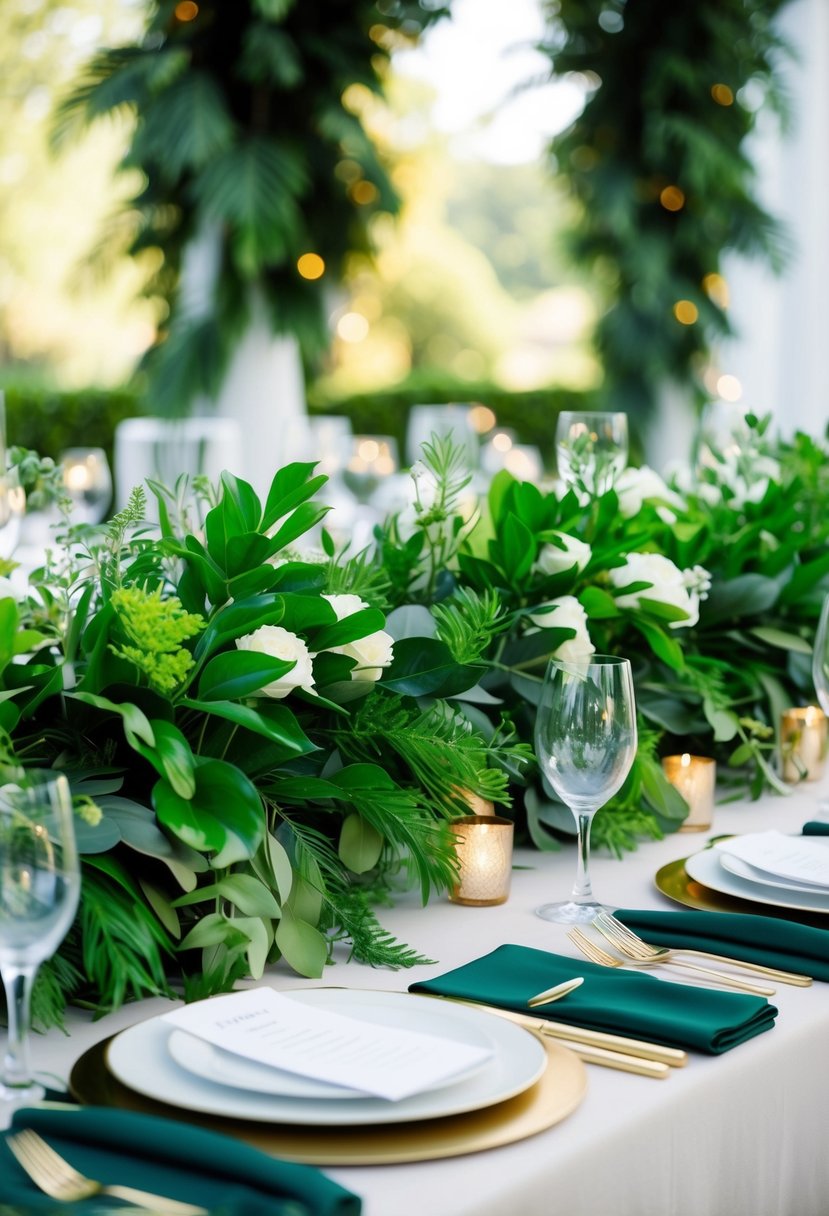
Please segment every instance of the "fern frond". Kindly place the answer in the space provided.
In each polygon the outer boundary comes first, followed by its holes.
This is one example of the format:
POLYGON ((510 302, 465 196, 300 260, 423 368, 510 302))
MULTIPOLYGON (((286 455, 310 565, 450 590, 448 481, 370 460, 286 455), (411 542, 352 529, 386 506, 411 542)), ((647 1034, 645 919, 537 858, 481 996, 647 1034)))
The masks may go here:
POLYGON ((353 958, 372 967, 409 968, 418 965, 429 965, 436 961, 420 955, 417 951, 396 939, 380 925, 369 903, 365 893, 358 889, 340 892, 339 897, 331 900, 330 911, 335 929, 330 938, 331 943, 346 940, 351 946, 349 961, 353 958))
POLYGON ((493 639, 508 628, 510 619, 495 590, 487 589, 482 595, 471 588, 460 587, 449 599, 433 605, 432 614, 436 623, 438 636, 449 648, 455 661, 462 665, 474 663, 486 653, 493 639))

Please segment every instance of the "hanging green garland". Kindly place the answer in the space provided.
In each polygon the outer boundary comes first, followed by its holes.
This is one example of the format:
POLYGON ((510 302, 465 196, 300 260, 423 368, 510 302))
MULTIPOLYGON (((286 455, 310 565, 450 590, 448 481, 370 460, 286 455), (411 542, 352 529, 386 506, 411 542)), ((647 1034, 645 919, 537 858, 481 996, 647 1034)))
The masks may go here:
POLYGON ((360 92, 379 93, 392 50, 447 13, 441 5, 424 6, 416 0, 166 0, 154 5, 141 43, 99 52, 57 116, 56 142, 101 116, 128 111, 136 122, 123 168, 140 172, 140 183, 114 229, 115 244, 127 228, 129 254, 139 256, 151 250, 157 265, 146 290, 163 303, 168 315, 147 361, 154 412, 185 411, 196 394, 216 396, 235 345, 248 323, 254 295, 262 297, 275 332, 296 334, 306 352, 325 343, 324 300, 331 283, 338 283, 344 256, 367 245, 370 219, 379 211, 394 211, 397 199, 360 117, 360 92), (218 270, 213 284, 194 303, 182 301, 179 289, 184 253, 194 240, 209 232, 217 235, 218 270))
POLYGON ((780 227, 753 198, 756 174, 744 142, 755 127, 759 103, 786 113, 776 67, 786 50, 773 21, 787 0, 571 0, 544 0, 551 33, 542 48, 549 56, 555 76, 577 75, 589 86, 588 100, 580 117, 551 143, 551 156, 582 208, 570 240, 571 252, 580 268, 591 270, 605 307, 595 337, 604 369, 603 396, 608 406, 641 414, 650 409, 666 381, 697 389, 710 343, 729 332, 727 285, 720 272, 725 252, 762 257, 778 271, 785 261, 786 241, 780 227))

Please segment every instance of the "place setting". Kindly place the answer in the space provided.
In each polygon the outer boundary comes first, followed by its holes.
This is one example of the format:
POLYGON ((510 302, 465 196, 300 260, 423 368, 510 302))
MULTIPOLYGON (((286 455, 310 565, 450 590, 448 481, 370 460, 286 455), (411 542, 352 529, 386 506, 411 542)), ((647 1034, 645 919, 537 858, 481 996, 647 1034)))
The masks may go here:
POLYGON ((334 988, 277 991, 258 987, 210 999, 140 1023, 85 1052, 70 1075, 70 1092, 81 1103, 159 1114, 220 1130, 293 1161, 320 1165, 385 1163, 430 1159, 489 1148, 536 1133, 566 1117, 582 1100, 587 1084, 582 1060, 562 1047, 486 1010, 432 1001, 406 993, 334 988))

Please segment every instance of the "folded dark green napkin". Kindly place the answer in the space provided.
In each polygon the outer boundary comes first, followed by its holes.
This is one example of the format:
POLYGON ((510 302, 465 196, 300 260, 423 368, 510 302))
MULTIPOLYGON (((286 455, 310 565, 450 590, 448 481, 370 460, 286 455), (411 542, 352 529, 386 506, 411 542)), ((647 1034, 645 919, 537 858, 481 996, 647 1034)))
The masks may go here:
POLYGON ((599 965, 522 946, 509 944, 432 980, 414 984, 408 990, 476 1001, 526 1013, 529 997, 575 976, 583 976, 585 982, 562 1000, 541 1009, 528 1010, 531 1014, 582 1027, 718 1054, 773 1026, 777 1011, 765 998, 674 983, 643 972, 612 970, 599 965))
POLYGON ((823 821, 808 821, 802 828, 802 835, 829 835, 829 822, 823 821))
POLYGON ((798 972, 829 982, 829 930, 801 924, 783 918, 715 911, 651 911, 623 909, 615 912, 617 918, 650 943, 678 948, 698 949, 785 970, 798 972))
MULTIPOLYGON (((96 1107, 56 1109, 23 1108, 14 1114, 11 1131, 32 1127, 84 1175, 105 1183, 116 1183, 202 1206, 222 1216, 359 1216, 362 1201, 312 1167, 282 1161, 223 1134, 146 1114, 96 1107)), ((0 1205, 41 1212, 55 1210, 55 1203, 35 1187, 17 1163, 2 1136, 0 1140, 0 1205)), ((61 1205, 61 1211, 83 1213, 101 1206, 102 1198, 61 1205)), ((108 1208, 117 1206, 116 1201, 106 1200, 108 1208)))

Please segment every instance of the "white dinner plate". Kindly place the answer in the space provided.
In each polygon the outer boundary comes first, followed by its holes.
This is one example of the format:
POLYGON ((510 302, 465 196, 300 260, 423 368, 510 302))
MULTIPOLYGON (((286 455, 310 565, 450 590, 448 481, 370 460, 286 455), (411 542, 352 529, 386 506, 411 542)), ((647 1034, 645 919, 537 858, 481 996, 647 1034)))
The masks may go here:
MULTIPOLYGON (((222 1086, 249 1091, 296 1098, 323 1098, 329 1100, 353 1100, 370 1096, 358 1091, 265 1065, 223 1049, 181 1029, 174 1029, 168 1041, 168 1051, 173 1060, 187 1071, 222 1086)), ((465 1069, 459 1071, 448 1081, 440 1081, 440 1086, 457 1083, 485 1066, 488 1061, 476 1061, 465 1069)), ((489 1037, 471 1040, 470 1043, 490 1048, 489 1037)))
POLYGON ((715 891, 742 899, 771 906, 829 914, 829 897, 789 890, 784 893, 777 887, 746 880, 724 868, 720 863, 721 853, 712 847, 685 859, 685 869, 689 878, 715 891))
POLYGON ((720 863, 726 870, 747 882, 768 887, 772 887, 792 892, 800 892, 821 897, 823 891, 829 898, 829 890, 816 884, 799 883, 794 880, 788 880, 782 877, 774 876, 723 850, 718 850, 721 854, 720 863))
POLYGON ((449 1116, 483 1108, 506 1100, 534 1085, 546 1067, 547 1055, 540 1040, 508 1020, 475 1008, 408 994, 332 989, 313 989, 291 992, 291 997, 330 1011, 394 1027, 423 1032, 491 1048, 493 1056, 483 1067, 461 1080, 393 1103, 379 1098, 356 1098, 350 1101, 293 1097, 251 1092, 220 1085, 185 1070, 169 1055, 168 1044, 174 1028, 157 1016, 117 1034, 108 1047, 107 1065, 116 1078, 130 1088, 148 1097, 187 1110, 260 1122, 285 1122, 299 1125, 340 1126, 402 1122, 449 1116))

